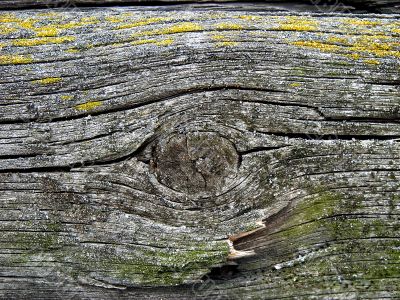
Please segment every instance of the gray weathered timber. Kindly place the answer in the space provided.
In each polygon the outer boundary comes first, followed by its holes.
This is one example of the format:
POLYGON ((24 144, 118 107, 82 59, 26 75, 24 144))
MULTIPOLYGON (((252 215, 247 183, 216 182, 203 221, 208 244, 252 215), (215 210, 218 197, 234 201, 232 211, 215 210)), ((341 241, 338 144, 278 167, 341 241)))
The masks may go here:
POLYGON ((174 11, 109 8, 89 11, 9 11, 0 15, 0 299, 319 299, 400 298, 399 274, 400 154, 400 24, 398 15, 334 15, 229 11, 174 11))
MULTIPOLYGON (((325 12, 353 12, 361 10, 372 12, 395 13, 400 13, 400 1, 396 0, 346 0, 342 1, 302 0, 293 1, 279 0, 266 0, 259 3, 264 6, 263 11, 266 9, 285 10, 303 10, 325 12)), ((193 2, 191 4, 197 6, 196 3, 207 3, 212 1, 206 0, 187 1, 185 0, 99 0, 0 0, 0 9, 39 7, 49 8, 72 9, 82 6, 111 5, 124 5, 129 4, 138 6, 150 3, 156 3, 174 5, 181 3, 193 2)), ((243 1, 229 0, 215 0, 216 3, 233 3, 236 5, 253 6, 254 3, 243 3, 243 1)))
MULTIPOLYGON (((316 7, 320 10, 327 12, 350 11, 356 8, 363 8, 375 12, 396 13, 400 13, 400 0, 345 0, 341 1, 337 0, 333 1, 313 0, 294 0, 290 1, 284 0, 266 0, 262 2, 264 5, 270 3, 275 6, 282 8, 287 8, 296 9, 296 6, 305 7, 312 9, 316 7)), ((184 0, 103 0, 0 0, 0 8, 15 8, 38 7, 54 7, 71 9, 78 6, 115 5, 127 4, 140 5, 148 3, 159 3, 176 4, 184 2, 186 3, 190 2, 197 3, 205 2, 228 3, 243 2, 245 1, 229 0, 213 0, 215 1, 203 0, 190 1, 184 0)))

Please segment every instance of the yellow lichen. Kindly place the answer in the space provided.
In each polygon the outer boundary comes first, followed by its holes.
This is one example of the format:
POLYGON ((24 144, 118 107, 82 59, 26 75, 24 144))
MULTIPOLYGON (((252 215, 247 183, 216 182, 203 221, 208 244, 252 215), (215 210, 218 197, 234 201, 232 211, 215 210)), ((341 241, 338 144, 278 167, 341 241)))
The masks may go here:
POLYGON ((105 19, 105 21, 112 23, 120 23, 125 21, 126 19, 119 16, 106 16, 105 19))
POLYGON ((89 24, 95 24, 100 22, 97 17, 93 16, 89 17, 85 17, 81 18, 80 22, 82 23, 89 24))
POLYGON ((302 85, 299 83, 291 83, 290 86, 294 88, 299 87, 302 85))
POLYGON ((261 20, 262 18, 261 16, 247 15, 241 15, 237 17, 240 19, 251 21, 261 20))
POLYGON ((225 13, 220 13, 210 12, 204 19, 204 20, 219 19, 225 19, 227 17, 225 13))
POLYGON ((371 35, 367 35, 359 37, 361 38, 361 39, 374 41, 379 40, 379 41, 388 40, 392 38, 390 35, 378 34, 375 34, 371 35))
POLYGON ((221 30, 242 30, 243 28, 243 26, 239 24, 231 23, 221 23, 216 25, 215 24, 216 29, 221 30))
POLYGON ((328 44, 329 43, 336 44, 347 44, 348 42, 349 41, 345 38, 341 37, 339 37, 332 36, 327 39, 328 44))
POLYGON ((60 97, 62 99, 60 100, 69 101, 67 100, 71 100, 75 97, 71 95, 63 95, 60 97))
POLYGON ((280 26, 276 29, 278 30, 289 31, 313 31, 317 30, 318 22, 312 19, 301 17, 286 17, 284 22, 280 22, 280 26))
POLYGON ((212 35, 211 38, 215 40, 222 40, 226 39, 226 36, 222 35, 220 35, 214 34, 216 35, 212 35))
POLYGON ((132 37, 150 36, 154 36, 166 34, 172 34, 188 32, 192 32, 199 31, 203 30, 203 27, 195 23, 189 22, 182 22, 184 23, 179 23, 179 24, 168 27, 146 31, 139 32, 132 35, 132 37))
POLYGON ((155 17, 151 18, 148 18, 139 20, 135 22, 130 23, 126 24, 120 25, 115 29, 125 29, 137 27, 142 26, 159 23, 162 22, 169 20, 169 18, 161 17, 155 17))
POLYGON ((343 55, 351 59, 356 60, 360 59, 362 56, 358 53, 353 53, 351 54, 347 54, 343 55))
POLYGON ((176 25, 172 26, 162 29, 159 30, 160 34, 173 34, 177 33, 190 32, 199 31, 203 30, 203 27, 198 24, 190 22, 184 22, 176 25))
POLYGON ((232 47, 237 45, 238 44, 237 42, 229 41, 222 41, 224 42, 220 42, 216 43, 216 46, 219 47, 232 47))
POLYGON ((38 21, 38 20, 30 18, 27 19, 22 21, 18 23, 19 26, 25 29, 33 29, 35 25, 38 21))
POLYGON ((366 59, 362 61, 365 63, 374 65, 378 65, 381 63, 377 60, 371 59, 366 59))
POLYGON ((135 46, 138 45, 150 44, 154 44, 158 41, 157 40, 151 39, 145 39, 141 40, 137 40, 130 43, 135 46))
POLYGON ((45 78, 37 80, 32 81, 32 83, 44 85, 57 83, 61 81, 63 79, 59 77, 47 77, 49 78, 45 78))
POLYGON ((16 55, 0 55, 0 65, 17 64, 28 64, 33 62, 33 61, 32 57, 28 56, 16 55))
POLYGON ((137 40, 130 43, 135 46, 138 45, 153 44, 159 46, 167 46, 171 45, 174 41, 173 39, 167 39, 159 41, 154 39, 145 39, 141 40, 137 40))
POLYGON ((376 40, 370 37, 360 37, 356 42, 352 44, 349 50, 354 52, 365 53, 373 55, 377 57, 387 57, 389 56, 400 57, 400 51, 395 49, 396 45, 392 43, 384 43, 376 40))
POLYGON ((72 36, 64 36, 62 37, 46 37, 34 39, 18 39, 13 41, 11 45, 18 46, 36 46, 50 44, 60 44, 74 41, 76 38, 72 36))
POLYGON ((159 46, 167 46, 171 45, 174 41, 173 39, 166 39, 156 42, 156 45, 159 46))
POLYGON ((233 41, 229 39, 229 37, 224 36, 226 35, 221 35, 215 34, 213 35, 211 35, 211 39, 215 41, 216 41, 216 46, 219 47, 228 47, 235 46, 239 43, 234 41, 233 41))
POLYGON ((11 27, 7 25, 0 25, 0 34, 7 34, 16 32, 18 30, 14 27, 11 27))
POLYGON ((315 31, 317 28, 315 26, 307 25, 289 24, 281 24, 277 29, 277 30, 288 31, 315 31))
POLYGON ((86 103, 80 104, 74 107, 78 110, 83 111, 93 110, 91 109, 93 109, 100 106, 103 103, 99 101, 91 101, 86 103))
POLYGON ((67 23, 61 24, 57 24, 57 28, 60 29, 72 29, 90 25, 92 25, 96 24, 100 22, 96 17, 85 17, 78 21, 72 21, 67 23))
POLYGON ((38 37, 53 37, 57 36, 59 32, 57 28, 55 27, 49 26, 45 26, 43 27, 42 27, 35 29, 37 38, 38 37))
POLYGON ((14 15, 16 14, 11 14, 7 13, 5 14, 0 14, 0 23, 4 23, 19 22, 22 20, 18 18, 14 15))
POLYGON ((71 53, 76 53, 81 52, 77 49, 75 48, 70 48, 66 50, 66 52, 71 53))
POLYGON ((297 46, 317 49, 324 52, 332 52, 354 60, 358 60, 362 58, 366 58, 364 62, 377 65, 381 62, 373 58, 392 57, 400 58, 400 43, 392 37, 379 32, 372 32, 369 34, 352 35, 351 38, 347 39, 340 37, 329 37, 326 42, 324 41, 299 41, 291 42, 291 44, 297 46))
POLYGON ((292 42, 293 45, 303 47, 318 49, 318 50, 326 52, 332 52, 342 49, 339 46, 325 43, 321 42, 313 41, 295 41, 297 42, 292 42))

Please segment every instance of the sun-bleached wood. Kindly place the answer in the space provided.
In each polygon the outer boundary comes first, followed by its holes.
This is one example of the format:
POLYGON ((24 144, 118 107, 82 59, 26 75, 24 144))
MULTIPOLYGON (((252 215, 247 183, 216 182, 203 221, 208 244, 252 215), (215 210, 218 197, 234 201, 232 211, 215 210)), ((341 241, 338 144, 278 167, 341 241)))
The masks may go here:
POLYGON ((0 299, 196 299, 273 299, 282 298, 310 299, 395 298, 399 296, 400 104, 400 28, 397 15, 335 15, 219 10, 182 10, 105 9, 55 12, 39 11, 4 12, 0 14, 0 299))
MULTIPOLYGON (((341 1, 305 0, 290 1, 282 0, 266 0, 259 3, 263 5, 271 4, 279 9, 305 9, 312 10, 316 8, 321 11, 330 12, 347 12, 359 9, 367 10, 371 12, 400 13, 400 1, 396 0, 351 0, 341 1)), ((244 1, 228 0, 216 0, 214 1, 202 0, 191 1, 181 0, 99 0, 2 0, 0 3, 0 8, 19 8, 40 7, 70 9, 81 6, 117 5, 137 5, 152 4, 167 5, 183 3, 190 3, 194 4, 207 2, 224 3, 233 3, 252 7, 251 2, 246 4, 242 3, 244 1)), ((265 10, 265 8, 260 10, 265 10)))

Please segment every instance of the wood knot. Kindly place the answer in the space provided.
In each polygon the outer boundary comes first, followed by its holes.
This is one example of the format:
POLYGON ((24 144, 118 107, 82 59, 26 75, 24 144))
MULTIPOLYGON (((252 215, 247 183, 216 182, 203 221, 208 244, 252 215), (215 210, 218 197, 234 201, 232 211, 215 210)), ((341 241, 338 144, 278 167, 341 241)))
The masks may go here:
POLYGON ((233 144, 228 140, 215 133, 188 133, 184 134, 174 134, 165 139, 160 140, 157 145, 153 154, 154 163, 153 167, 159 182, 173 190, 192 195, 197 194, 204 196, 214 195, 221 191, 228 182, 235 178, 239 161, 239 156, 233 144))

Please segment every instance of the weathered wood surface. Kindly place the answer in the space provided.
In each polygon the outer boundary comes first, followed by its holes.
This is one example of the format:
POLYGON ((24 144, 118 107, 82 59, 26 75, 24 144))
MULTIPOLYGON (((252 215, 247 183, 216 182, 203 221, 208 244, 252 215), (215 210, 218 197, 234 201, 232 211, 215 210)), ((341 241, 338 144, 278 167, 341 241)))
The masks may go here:
MULTIPOLYGON (((371 12, 400 13, 400 0, 346 0, 342 1, 338 0, 299 0, 295 1, 279 0, 266 0, 260 2, 264 5, 270 3, 278 9, 302 9, 306 8, 310 10, 316 9, 320 11, 329 12, 347 12, 359 9, 366 9, 371 12)), ((171 4, 186 3, 216 2, 222 3, 237 2, 237 0, 213 0, 215 1, 203 0, 190 1, 184 0, 0 0, 0 8, 16 8, 39 7, 45 7, 49 8, 54 7, 71 9, 78 6, 119 5, 124 5, 128 4, 135 5, 139 5, 159 3, 171 4)), ((247 0, 247 3, 241 3, 241 5, 252 5, 247 0)))
POLYGON ((50 12, 1 12, 0 99, 0 299, 311 299, 400 298, 399 184, 400 170, 400 26, 398 15, 354 16, 332 16, 224 11, 145 11, 124 8, 88 11, 50 12))

